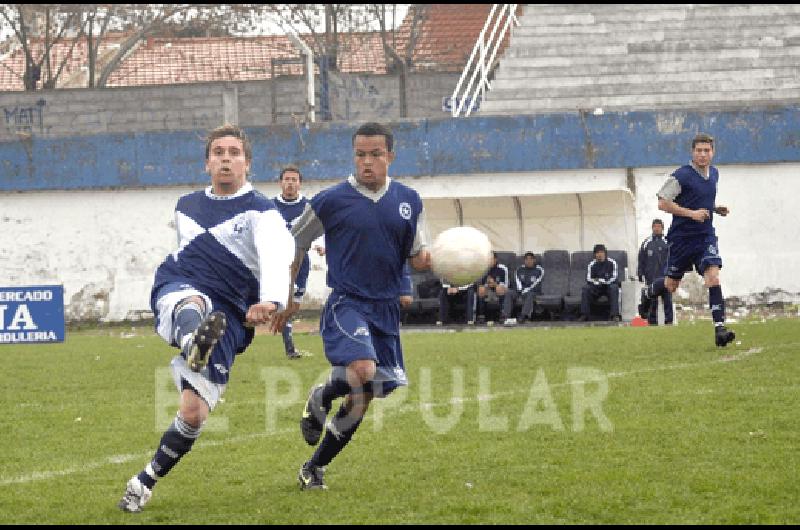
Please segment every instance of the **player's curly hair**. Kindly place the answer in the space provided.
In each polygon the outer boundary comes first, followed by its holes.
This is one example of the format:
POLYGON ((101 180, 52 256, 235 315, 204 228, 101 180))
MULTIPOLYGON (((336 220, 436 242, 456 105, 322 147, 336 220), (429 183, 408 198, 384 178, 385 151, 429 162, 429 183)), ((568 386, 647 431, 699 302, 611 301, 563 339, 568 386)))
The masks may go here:
POLYGON ((205 154, 205 159, 208 160, 211 145, 215 139, 231 136, 240 139, 242 143, 246 161, 252 161, 252 146, 244 130, 235 125, 229 124, 225 124, 210 131, 206 139, 205 154))

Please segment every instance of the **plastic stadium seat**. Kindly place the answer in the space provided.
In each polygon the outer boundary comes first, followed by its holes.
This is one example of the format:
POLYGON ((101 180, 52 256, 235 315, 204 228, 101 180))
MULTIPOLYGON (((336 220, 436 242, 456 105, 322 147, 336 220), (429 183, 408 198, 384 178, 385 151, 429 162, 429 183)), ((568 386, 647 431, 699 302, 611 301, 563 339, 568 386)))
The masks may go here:
POLYGON ((541 294, 535 297, 535 303, 549 312, 552 318, 561 312, 563 305, 563 298, 568 292, 570 265, 570 260, 569 253, 565 250, 547 250, 544 253, 540 262, 544 270, 544 277, 541 283, 541 294))
POLYGON ((401 309, 401 317, 404 322, 410 317, 421 318, 427 320, 431 320, 431 323, 435 322, 438 317, 439 305, 440 305, 439 296, 441 289, 441 282, 437 276, 431 271, 418 272, 412 271, 411 278, 413 294, 413 301, 409 308, 401 309))
POLYGON ((565 311, 580 311, 582 289, 586 284, 587 269, 589 264, 594 258, 593 252, 589 251, 577 251, 572 253, 571 258, 569 285, 569 294, 564 297, 565 311))

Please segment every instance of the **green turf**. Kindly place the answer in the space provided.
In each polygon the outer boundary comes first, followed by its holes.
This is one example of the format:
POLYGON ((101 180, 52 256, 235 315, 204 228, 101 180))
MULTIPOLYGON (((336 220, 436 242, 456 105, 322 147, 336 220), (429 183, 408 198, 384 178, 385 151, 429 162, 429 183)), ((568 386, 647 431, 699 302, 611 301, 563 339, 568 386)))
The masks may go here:
POLYGON ((714 347, 710 323, 664 328, 595 328, 499 330, 483 333, 408 333, 403 339, 411 385, 374 408, 350 445, 327 469, 327 492, 300 492, 295 481, 298 467, 310 454, 296 424, 308 387, 327 371, 319 336, 297 335, 297 345, 316 354, 295 362, 285 359, 279 337, 258 337, 249 351, 237 360, 226 396, 194 450, 158 485, 143 514, 123 514, 115 508, 127 480, 148 461, 164 426, 176 411, 176 396, 165 370, 172 351, 147 329, 130 338, 123 330, 71 333, 64 345, 1 346, 3 407, 0 423, 3 456, 0 466, 0 523, 799 523, 800 512, 797 354, 800 344, 800 319, 734 324, 740 344, 722 350, 714 347), (574 414, 577 394, 596 395, 607 384, 598 413, 574 414), (575 382, 577 369, 603 376, 600 381, 575 382))

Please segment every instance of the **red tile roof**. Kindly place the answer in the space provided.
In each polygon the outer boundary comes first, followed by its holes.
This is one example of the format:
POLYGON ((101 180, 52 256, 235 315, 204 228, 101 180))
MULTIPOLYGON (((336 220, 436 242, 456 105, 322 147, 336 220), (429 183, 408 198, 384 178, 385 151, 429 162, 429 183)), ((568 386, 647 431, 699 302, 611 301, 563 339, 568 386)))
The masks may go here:
MULTIPOLYGON (((297 51, 286 36, 262 36, 257 37, 150 38, 140 43, 118 67, 108 80, 107 86, 130 86, 204 82, 270 79, 272 59, 300 57, 297 51)), ((466 63, 491 8, 491 4, 431 4, 422 22, 420 36, 414 51, 412 68, 420 70, 460 71, 466 63)), ((340 34, 338 60, 340 72, 387 74, 386 58, 379 32, 340 34)), ((70 57, 59 79, 59 87, 87 64, 86 43, 82 39, 70 53, 71 41, 60 42, 52 48, 53 64, 66 54, 70 57)), ((0 62, 0 90, 23 90, 24 54, 18 49, 0 62)), ((399 54, 403 56, 413 11, 410 11, 397 33, 399 54)), ((118 45, 126 35, 108 35, 101 44, 101 53, 118 45)), ((302 65, 285 65, 276 69, 282 75, 302 75, 302 65)), ((42 43, 34 44, 35 54, 41 54, 42 43)), ((304 40, 313 47, 312 36, 303 36, 304 40)))
MULTIPOLYGON (((428 4, 422 18, 418 39, 412 55, 413 66, 416 70, 461 71, 466 64, 490 13, 493 4, 428 4)), ((398 32, 402 37, 403 44, 398 46, 400 55, 404 55, 410 29, 414 7, 411 7, 398 32)), ((499 58, 509 39, 508 33, 497 56, 499 58)), ((521 6, 517 10, 518 16, 523 11, 521 6)))
MULTIPOLYGON (((71 39, 58 42, 51 47, 50 54, 50 62, 53 75, 55 75, 64 58, 67 58, 58 80, 58 86, 62 86, 64 82, 88 64, 86 41, 82 39, 73 48, 71 39)), ((17 46, 17 48, 0 62, 0 90, 7 91, 19 91, 24 90, 25 54, 21 46, 17 46)), ((125 35, 113 34, 101 42, 99 52, 100 56, 108 50, 118 45, 125 35)), ((32 58, 38 61, 42 57, 45 48, 44 41, 31 39, 30 46, 32 58)), ((42 64, 41 78, 38 85, 40 88, 47 78, 46 66, 42 64)))

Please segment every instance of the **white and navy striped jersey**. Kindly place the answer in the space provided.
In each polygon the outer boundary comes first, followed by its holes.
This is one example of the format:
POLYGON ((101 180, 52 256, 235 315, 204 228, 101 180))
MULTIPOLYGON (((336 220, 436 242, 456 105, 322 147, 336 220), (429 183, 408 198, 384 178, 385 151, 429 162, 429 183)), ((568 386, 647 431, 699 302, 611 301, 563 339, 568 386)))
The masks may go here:
POLYGON ((212 193, 211 187, 182 196, 176 205, 175 220, 178 239, 178 249, 168 256, 157 269, 151 299, 164 284, 175 282, 186 283, 238 310, 243 318, 251 304, 270 301, 284 307, 289 293, 290 265, 294 255, 294 242, 283 218, 270 200, 246 183, 235 195, 217 196, 212 193))

